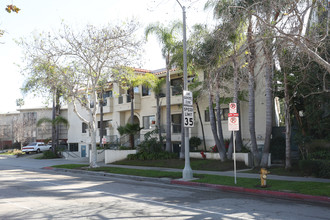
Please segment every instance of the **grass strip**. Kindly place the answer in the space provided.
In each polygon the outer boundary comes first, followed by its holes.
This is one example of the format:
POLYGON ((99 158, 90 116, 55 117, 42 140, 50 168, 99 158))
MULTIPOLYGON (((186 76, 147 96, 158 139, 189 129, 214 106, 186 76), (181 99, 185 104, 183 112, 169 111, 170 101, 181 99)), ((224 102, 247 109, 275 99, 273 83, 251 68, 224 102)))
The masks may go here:
MULTIPOLYGON (((176 159, 168 159, 164 160, 123 160, 115 162, 112 164, 121 165, 141 166, 152 167, 163 167, 170 168, 183 169, 185 165, 185 161, 184 160, 176 159)), ((193 170, 197 170, 218 171, 224 171, 233 170, 234 165, 232 160, 227 160, 223 162, 221 162, 218 160, 213 160, 193 159, 193 157, 190 161, 190 165, 193 170)), ((237 169, 246 169, 249 167, 245 166, 244 162, 237 162, 237 169)))
POLYGON ((234 184, 234 177, 223 176, 211 175, 205 174, 202 178, 192 181, 195 182, 206 183, 213 184, 231 186, 235 186, 254 189, 259 189, 277 191, 285 192, 298 193, 310 195, 322 196, 326 196, 330 197, 330 183, 308 182, 287 181, 281 180, 273 180, 267 179, 267 188, 260 188, 260 179, 246 178, 237 178, 237 185, 234 184))
POLYGON ((65 164, 61 165, 57 165, 51 166, 55 168, 71 169, 77 169, 85 167, 87 167, 90 165, 88 164, 65 164))
MULTIPOLYGON (((267 188, 260 188, 260 180, 251 178, 237 178, 237 185, 234 184, 234 177, 221 176, 217 175, 199 174, 194 174, 194 178, 200 178, 192 181, 196 182, 213 184, 231 186, 235 186, 254 189, 258 189, 288 192, 305 194, 309 195, 324 196, 330 197, 330 183, 308 182, 285 181, 279 180, 267 180, 267 188)), ((129 175, 149 177, 158 178, 165 178, 177 179, 182 178, 182 172, 159 171, 157 170, 146 170, 126 168, 112 167, 108 167, 88 168, 88 164, 67 164, 63 165, 58 165, 52 166, 56 168, 77 169, 82 169, 92 171, 97 171, 120 174, 129 175)))

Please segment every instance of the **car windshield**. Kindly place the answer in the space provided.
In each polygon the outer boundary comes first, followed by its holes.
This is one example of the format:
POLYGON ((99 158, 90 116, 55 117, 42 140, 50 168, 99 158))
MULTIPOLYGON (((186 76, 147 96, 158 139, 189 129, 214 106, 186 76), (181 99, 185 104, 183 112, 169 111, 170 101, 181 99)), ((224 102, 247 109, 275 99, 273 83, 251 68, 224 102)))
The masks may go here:
POLYGON ((34 142, 27 145, 28 146, 33 146, 38 145, 36 144, 38 143, 34 142))

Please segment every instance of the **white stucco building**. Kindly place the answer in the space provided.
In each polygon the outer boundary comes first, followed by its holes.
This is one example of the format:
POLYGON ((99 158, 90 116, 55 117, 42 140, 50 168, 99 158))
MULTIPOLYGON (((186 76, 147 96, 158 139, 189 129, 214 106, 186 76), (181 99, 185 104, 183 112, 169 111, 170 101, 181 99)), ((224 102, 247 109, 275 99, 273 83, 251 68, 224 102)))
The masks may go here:
MULTIPOLYGON (((129 97, 126 90, 120 88, 117 84, 113 84, 109 91, 106 92, 104 96, 106 101, 103 108, 104 131, 107 142, 111 144, 118 141, 120 136, 117 130, 118 126, 123 126, 130 122, 130 115, 131 105, 129 97)), ((156 123, 156 99, 153 90, 140 86, 134 89, 134 123, 138 123, 143 128, 140 132, 140 140, 143 140, 144 134, 155 129, 156 123)), ((171 72, 171 135, 174 152, 178 152, 181 140, 181 124, 182 102, 182 90, 183 84, 181 71, 173 70, 171 72)), ((68 104, 68 118, 70 125, 68 132, 68 142, 70 151, 78 151, 81 157, 88 157, 89 145, 91 141, 87 127, 77 116, 73 111, 73 104, 68 104)), ((211 130, 208 113, 208 95, 206 92, 198 101, 202 122, 200 120, 197 113, 196 107, 194 104, 194 127, 190 129, 189 137, 196 136, 203 139, 201 125, 203 124, 205 133, 206 147, 208 149, 215 144, 211 130)), ((265 125, 266 114, 264 77, 257 77, 256 88, 256 133, 258 144, 262 145, 264 141, 265 125)), ((248 119, 248 101, 241 101, 241 112, 240 117, 243 142, 249 144, 250 137, 248 119)), ((230 133, 228 130, 227 113, 228 115, 228 104, 221 105, 222 111, 222 123, 224 138, 230 138, 230 133)), ((164 97, 160 98, 161 112, 161 125, 162 135, 165 136, 166 114, 166 108, 165 85, 164 86, 164 97)), ((161 78, 166 77, 166 69, 161 70, 151 71, 136 68, 136 72, 142 74, 147 72, 152 73, 161 78)), ((99 109, 98 107, 97 122, 98 128, 96 140, 100 144, 99 130, 100 118, 99 109)), ((232 94, 220 94, 225 97, 232 97, 232 94)), ((247 89, 247 85, 242 84, 241 89, 247 89)), ((84 115, 84 110, 80 109, 77 110, 84 115)), ((203 80, 203 75, 199 74, 200 80, 203 80)), ((201 150, 205 146, 200 146, 201 150)))

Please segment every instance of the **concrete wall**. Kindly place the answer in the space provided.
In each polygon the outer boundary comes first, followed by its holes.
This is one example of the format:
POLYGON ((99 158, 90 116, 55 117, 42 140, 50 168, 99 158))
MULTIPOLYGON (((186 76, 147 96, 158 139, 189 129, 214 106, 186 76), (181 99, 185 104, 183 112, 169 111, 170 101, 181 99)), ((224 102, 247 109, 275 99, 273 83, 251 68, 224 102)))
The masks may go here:
POLYGON ((136 154, 136 150, 105 150, 105 163, 111 163, 113 162, 122 160, 127 158, 127 155, 132 154, 136 154))
MULTIPOLYGON (((97 150, 97 162, 104 162, 105 160, 105 150, 97 150)), ((89 162, 91 162, 91 157, 89 157, 89 162)), ((91 155, 91 151, 89 151, 89 155, 91 155)))

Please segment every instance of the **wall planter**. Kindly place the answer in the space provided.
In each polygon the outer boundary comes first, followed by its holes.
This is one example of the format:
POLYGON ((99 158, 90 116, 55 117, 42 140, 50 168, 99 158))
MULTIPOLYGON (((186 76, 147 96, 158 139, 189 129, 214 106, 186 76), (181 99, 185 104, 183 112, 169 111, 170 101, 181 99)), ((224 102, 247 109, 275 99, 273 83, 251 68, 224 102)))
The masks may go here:
POLYGON ((136 154, 137 151, 135 150, 105 150, 105 164, 110 163, 111 163, 122 160, 127 158, 127 155, 132 154, 136 154))

